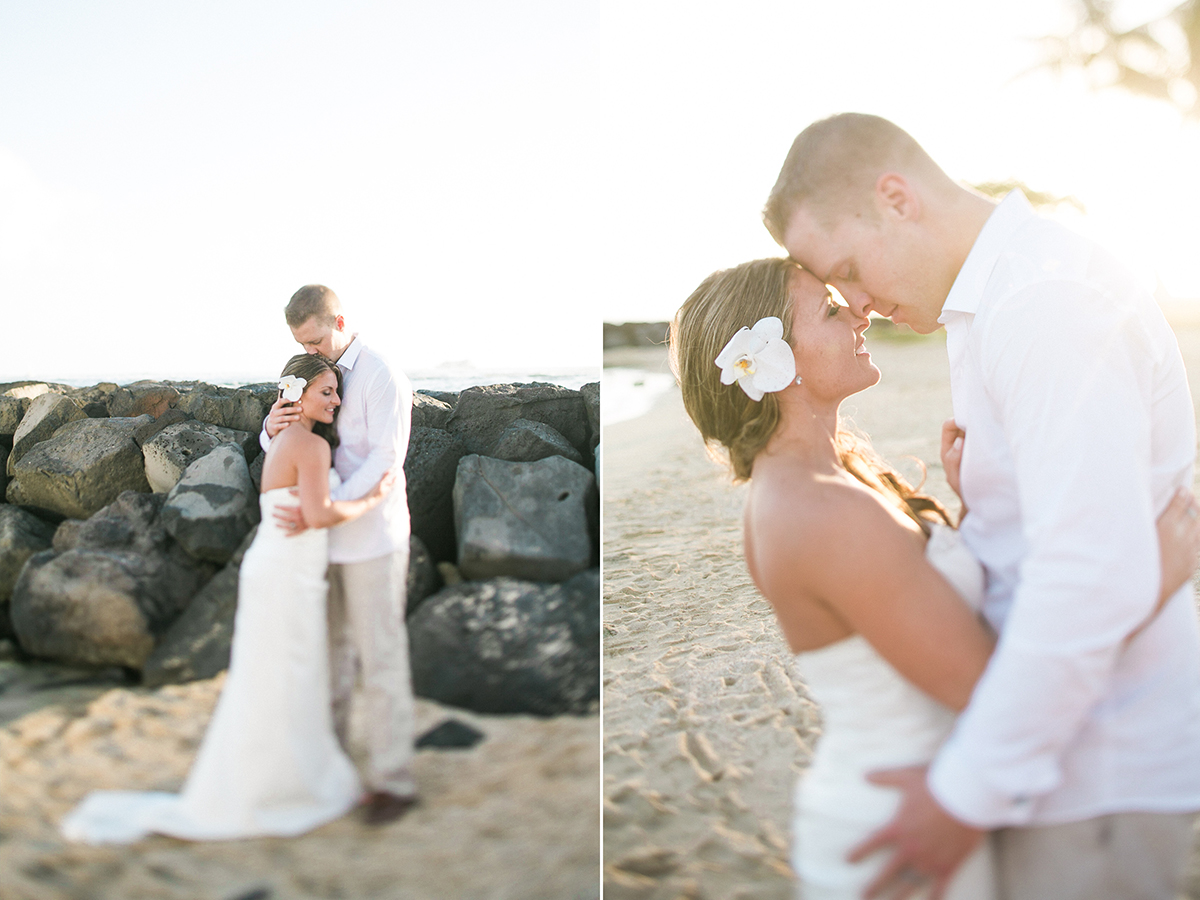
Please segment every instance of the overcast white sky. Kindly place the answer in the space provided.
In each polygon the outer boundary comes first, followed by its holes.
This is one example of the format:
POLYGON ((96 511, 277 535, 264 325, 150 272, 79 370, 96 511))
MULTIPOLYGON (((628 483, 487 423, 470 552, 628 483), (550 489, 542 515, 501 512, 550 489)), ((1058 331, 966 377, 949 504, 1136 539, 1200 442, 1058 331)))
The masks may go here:
MULTIPOLYGON (((418 370, 461 359, 491 370, 600 365, 600 321, 665 319, 709 271, 777 251, 758 213, 794 134, 815 118, 847 109, 879 113, 908 129, 953 176, 973 182, 1018 177, 1035 188, 1080 197, 1090 216, 1078 225, 1113 246, 1177 296, 1200 297, 1194 250, 1200 243, 1200 127, 1147 100, 1089 92, 1081 76, 1019 75, 1037 60, 1036 36, 1069 27, 1069 6, 1059 0, 893 2, 888 0, 696 2, 573 2, 221 0, 192 4, 131 0, 0 0, 0 279, 6 336, 0 378, 269 377, 293 351, 280 311, 294 289, 310 281, 326 282, 342 296, 353 325, 401 367, 418 370)), ((1130 0, 1131 19, 1164 10, 1171 2, 1130 0)))

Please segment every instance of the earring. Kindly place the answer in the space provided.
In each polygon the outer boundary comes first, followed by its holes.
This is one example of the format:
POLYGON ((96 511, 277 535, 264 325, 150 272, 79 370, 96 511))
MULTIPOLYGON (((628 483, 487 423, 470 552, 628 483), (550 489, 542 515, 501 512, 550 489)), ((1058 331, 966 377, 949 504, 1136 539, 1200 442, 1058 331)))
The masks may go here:
POLYGON ((798 375, 795 380, 795 384, 797 384, 797 385, 802 383, 802 378, 798 375))

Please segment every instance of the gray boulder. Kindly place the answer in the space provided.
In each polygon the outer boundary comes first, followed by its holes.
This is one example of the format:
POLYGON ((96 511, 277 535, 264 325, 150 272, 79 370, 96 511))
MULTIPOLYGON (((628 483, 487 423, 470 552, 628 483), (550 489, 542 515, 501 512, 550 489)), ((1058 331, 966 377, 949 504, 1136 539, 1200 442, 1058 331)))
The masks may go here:
POLYGON ((162 516, 164 528, 194 558, 223 564, 227 563, 247 533, 260 520, 257 498, 245 458, 240 448, 229 444, 222 444, 191 464, 177 484, 168 493, 162 516))
POLYGON ((601 438, 600 413, 600 382, 593 382, 583 385, 580 389, 580 393, 583 399, 586 413, 589 433, 589 446, 593 453, 601 438))
POLYGON ((152 577, 147 559, 128 552, 72 550, 57 556, 51 549, 31 556, 15 585, 11 606, 12 623, 22 649, 32 655, 78 664, 140 667, 155 643, 151 623, 138 602, 146 584, 152 577))
POLYGON ((256 493, 261 493, 261 488, 262 472, 265 459, 265 454, 259 453, 249 465, 249 473, 256 493))
POLYGON ((212 677, 227 668, 229 663, 238 597, 239 572, 243 556, 253 541, 257 528, 248 533, 229 561, 193 598, 182 613, 162 636, 144 664, 142 671, 144 684, 151 687, 212 677))
POLYGON ((484 713, 529 713, 546 716, 567 713, 585 713, 594 708, 599 696, 599 572, 593 568, 557 586, 506 578, 464 583, 444 589, 421 603, 408 622, 414 689, 419 696, 484 713))
POLYGON ((70 398, 58 393, 47 392, 34 399, 13 436, 12 448, 7 463, 7 474, 11 476, 16 463, 37 444, 50 438, 61 427, 69 422, 88 417, 80 405, 70 398))
POLYGON ((148 416, 133 418, 83 418, 61 427, 51 439, 35 446, 13 468, 13 478, 7 486, 6 496, 10 503, 32 506, 71 518, 86 518, 114 500, 125 490, 149 492, 150 488, 145 476, 143 455, 131 436, 136 429, 150 420, 148 416))
POLYGON ((166 412, 135 430, 133 437, 138 446, 144 448, 145 444, 168 426, 191 420, 190 416, 182 411, 175 408, 169 408, 166 412))
POLYGON ((164 570, 158 581, 172 587, 163 596, 151 598, 153 605, 147 611, 154 621, 170 621, 186 601, 217 569, 212 563, 198 561, 185 552, 171 537, 165 528, 162 514, 166 501, 166 495, 128 491, 87 520, 68 519, 60 523, 53 537, 53 549, 60 553, 72 550, 100 550, 127 551, 151 559, 156 569, 164 570))
POLYGON ((551 427, 542 423, 524 419, 517 419, 501 433, 491 454, 495 458, 517 462, 531 462, 557 455, 562 456, 574 462, 582 465, 584 461, 583 456, 564 437, 551 427))
POLYGON ((252 458, 251 444, 257 445, 257 436, 195 420, 187 420, 165 427, 142 444, 146 476, 153 492, 168 492, 179 480, 188 466, 222 444, 234 444, 242 449, 244 458, 252 458))
POLYGON ((111 414, 108 407, 113 394, 120 389, 116 384, 105 382, 86 387, 68 389, 65 393, 79 405, 89 417, 96 418, 107 417, 111 414))
POLYGON ((15 583, 22 568, 29 557, 50 547, 55 529, 35 516, 17 507, 5 504, 0 506, 0 637, 9 638, 14 636, 9 615, 9 603, 15 583))
POLYGON ((168 383, 143 380, 116 389, 107 396, 109 415, 117 417, 133 417, 148 415, 157 418, 161 416, 170 408, 175 406, 180 396, 180 391, 175 386, 168 383))
POLYGON ((577 392, 558 385, 535 383, 531 384, 502 384, 468 388, 461 393, 445 428, 461 439, 471 453, 490 456, 502 432, 517 419, 525 419, 549 425, 561 434, 581 453, 588 451, 588 429, 582 396, 577 392))
POLYGON ((31 556, 12 591, 12 621, 20 644, 27 653, 79 664, 140 667, 158 636, 182 611, 199 588, 214 575, 215 566, 194 561, 170 540, 160 520, 164 496, 130 491, 86 521, 66 520, 54 534, 53 549, 31 556))
POLYGON ((419 427, 414 427, 411 432, 404 468, 412 533, 420 537, 436 562, 455 559, 456 543, 452 494, 459 462, 468 451, 460 440, 443 430, 419 427))
POLYGON ((423 389, 415 393, 435 399, 445 404, 452 409, 457 403, 460 392, 456 391, 444 391, 428 389, 423 389))
POLYGON ((453 494, 455 523, 458 537, 458 568, 467 579, 484 579, 503 575, 537 581, 562 581, 589 567, 592 551, 589 520, 596 503, 596 481, 587 469, 558 455, 530 463, 512 463, 471 454, 460 461, 453 494))
POLYGON ((175 406, 200 421, 219 426, 258 435, 266 415, 277 395, 277 389, 272 387, 268 390, 259 385, 233 388, 197 383, 182 394, 175 406))
POLYGON ((429 553, 421 539, 415 535, 411 535, 409 544, 410 550, 406 586, 406 616, 410 616, 420 603, 441 588, 441 578, 429 553))
POLYGON ((452 406, 438 399, 423 393, 414 393, 413 397, 411 427, 445 428, 452 411, 452 406))
POLYGON ((22 419, 26 413, 33 399, 54 389, 45 382, 20 381, 18 382, 0 383, 0 437, 13 437, 22 419))

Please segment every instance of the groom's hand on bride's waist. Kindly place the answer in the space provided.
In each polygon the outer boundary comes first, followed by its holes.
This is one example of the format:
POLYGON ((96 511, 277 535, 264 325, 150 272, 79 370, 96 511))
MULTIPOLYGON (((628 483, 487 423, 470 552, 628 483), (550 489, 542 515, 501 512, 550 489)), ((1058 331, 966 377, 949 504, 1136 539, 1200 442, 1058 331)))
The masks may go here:
POLYGON ((926 782, 927 765, 874 772, 867 777, 873 784, 899 789, 903 796, 896 814, 891 821, 849 852, 848 861, 857 862, 880 850, 892 848, 893 855, 863 895, 867 898, 884 897, 902 900, 931 885, 930 900, 940 900, 956 870, 981 841, 985 833, 950 816, 937 802, 929 791, 926 782))
POLYGON ((304 519, 302 510, 299 505, 299 491, 294 488, 289 491, 290 495, 297 498, 297 506, 276 506, 274 510, 274 517, 279 526, 290 536, 295 536, 307 530, 307 525, 304 519))

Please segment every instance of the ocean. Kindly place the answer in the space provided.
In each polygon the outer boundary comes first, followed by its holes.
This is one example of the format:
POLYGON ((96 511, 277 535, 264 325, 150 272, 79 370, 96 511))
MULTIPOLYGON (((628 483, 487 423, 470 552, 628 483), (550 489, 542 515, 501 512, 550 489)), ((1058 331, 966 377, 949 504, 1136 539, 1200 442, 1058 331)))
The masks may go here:
POLYGON ((649 412, 658 398, 676 387, 675 377, 668 373, 647 371, 628 367, 604 367, 601 383, 601 425, 608 425, 642 416, 649 412))

